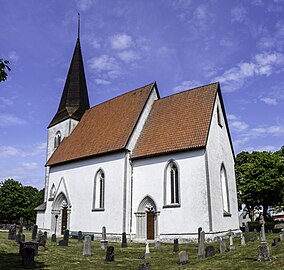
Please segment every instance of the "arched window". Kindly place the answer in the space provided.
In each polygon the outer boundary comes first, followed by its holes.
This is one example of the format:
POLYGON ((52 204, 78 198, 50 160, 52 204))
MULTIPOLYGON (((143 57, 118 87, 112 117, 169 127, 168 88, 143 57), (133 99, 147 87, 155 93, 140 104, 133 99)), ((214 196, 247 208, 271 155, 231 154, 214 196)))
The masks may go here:
POLYGON ((165 175, 164 190, 164 205, 167 206, 179 206, 180 204, 180 200, 179 179, 179 170, 177 165, 175 161, 170 161, 166 167, 165 175))
POLYGON ((224 164, 221 165, 220 175, 221 181, 222 197, 223 207, 224 215, 229 214, 230 212, 229 199, 228 188, 228 184, 226 170, 224 164))
POLYGON ((55 150, 60 144, 61 140, 61 132, 59 131, 57 131, 54 139, 54 146, 55 150))
POLYGON ((49 193, 50 197, 49 195, 49 200, 53 200, 55 195, 56 191, 55 185, 53 184, 50 190, 50 195, 49 193))
POLYGON ((224 126, 222 124, 221 115, 219 107, 219 104, 217 107, 217 120, 220 127, 224 126))
POLYGON ((104 172, 100 169, 97 173, 95 177, 94 183, 94 187, 93 204, 93 210, 104 210, 104 194, 105 180, 105 176, 104 172))

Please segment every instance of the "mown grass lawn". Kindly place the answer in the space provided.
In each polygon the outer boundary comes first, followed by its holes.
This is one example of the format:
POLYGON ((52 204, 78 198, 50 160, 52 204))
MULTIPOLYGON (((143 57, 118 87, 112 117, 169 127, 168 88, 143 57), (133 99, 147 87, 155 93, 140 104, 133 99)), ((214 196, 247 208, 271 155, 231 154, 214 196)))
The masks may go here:
MULTIPOLYGON (((239 246, 239 239, 235 239, 235 245, 236 249, 222 254, 217 253, 214 257, 207 258, 201 261, 196 259, 197 255, 197 244, 180 244, 180 250, 185 250, 189 252, 189 264, 181 266, 177 264, 178 255, 173 253, 173 244, 162 244, 160 249, 154 249, 153 243, 150 247, 151 258, 146 260, 138 258, 145 253, 145 244, 140 244, 128 243, 128 248, 122 249, 119 243, 109 243, 109 245, 113 245, 115 249, 115 262, 105 262, 105 251, 100 248, 100 244, 97 240, 92 242, 92 256, 88 257, 82 256, 83 246, 83 242, 79 243, 74 239, 70 239, 68 247, 61 247, 54 244, 48 239, 45 251, 39 251, 39 255, 35 257, 36 265, 36 269, 133 269, 137 269, 139 264, 150 262, 151 270, 182 269, 227 269, 231 270, 252 269, 284 269, 284 242, 280 242, 277 246, 271 247, 272 251, 272 262, 257 262, 259 242, 252 242, 245 246, 239 246)), ((8 233, 4 232, 0 232, 0 270, 13 269, 22 269, 21 264, 21 257, 19 254, 19 247, 16 242, 7 240, 8 233)), ((268 243, 271 244, 273 238, 280 236, 277 234, 267 234, 268 243)), ((25 231, 26 237, 26 241, 30 240, 31 234, 25 231)), ((214 243, 215 249, 218 250, 218 244, 214 243)))

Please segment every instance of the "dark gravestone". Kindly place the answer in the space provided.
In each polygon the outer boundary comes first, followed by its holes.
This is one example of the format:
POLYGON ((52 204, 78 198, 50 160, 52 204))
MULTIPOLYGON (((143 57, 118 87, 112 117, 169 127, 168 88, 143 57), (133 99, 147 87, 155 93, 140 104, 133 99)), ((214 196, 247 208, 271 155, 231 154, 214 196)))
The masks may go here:
POLYGON ((175 253, 179 251, 179 246, 178 239, 174 239, 173 252, 175 253))
POLYGON ((34 249, 34 253, 36 257, 38 254, 38 243, 36 242, 24 242, 20 243, 19 253, 21 256, 23 248, 30 248, 34 249))
POLYGON ((35 266, 34 259, 35 254, 34 249, 29 247, 26 247, 21 250, 22 260, 22 266, 25 268, 33 268, 35 266))
POLYGON ((65 230, 64 233, 63 240, 60 240, 59 242, 59 246, 68 246, 69 238, 69 230, 65 230))
POLYGON ((272 246, 276 246, 278 243, 279 239, 277 238, 273 238, 272 245, 272 246))
POLYGON ((56 234, 52 234, 51 241, 52 242, 56 242, 56 234))
POLYGON ((12 224, 14 225, 11 225, 9 229, 8 240, 16 240, 16 224, 12 224))
POLYGON ((205 249, 205 256, 206 258, 209 257, 215 256, 215 250, 214 246, 207 246, 205 249))
POLYGON ((219 242, 219 249, 220 253, 223 253, 227 251, 226 244, 226 240, 221 238, 219 242))
POLYGON ((199 227, 198 230, 198 244, 200 241, 200 234, 202 230, 202 227, 199 227))
POLYGON ((104 260, 109 261, 114 261, 114 247, 112 246, 108 246, 106 252, 106 259, 104 260))
POLYGON ((36 240, 37 233, 38 227, 36 224, 33 226, 32 233, 32 240, 36 240))
POLYGON ((83 238, 83 236, 82 231, 78 231, 78 242, 81 242, 83 238))
POLYGON ((183 265, 188 263, 188 253, 185 251, 180 251, 178 255, 179 258, 177 263, 183 265))
POLYGON ((249 227, 248 223, 246 223, 245 228, 245 243, 248 243, 250 240, 249 227))
POLYGON ((161 247, 161 243, 158 239, 157 241, 155 241, 154 247, 155 249, 159 249, 161 247))
POLYGON ((25 235, 21 233, 18 233, 16 236, 16 241, 19 245, 21 242, 25 242, 25 235))
POLYGON ((124 248, 128 247, 127 246, 127 241, 126 234, 124 231, 122 234, 122 243, 121 247, 124 248))
POLYGON ((150 265, 147 261, 147 263, 139 264, 138 266, 138 270, 150 270, 150 265))
POLYGON ((258 239, 258 234, 256 229, 254 229, 254 241, 257 241, 258 239))
POLYGON ((38 245, 41 246, 45 247, 46 246, 46 242, 47 238, 46 240, 46 234, 41 234, 39 237, 38 241, 38 245))

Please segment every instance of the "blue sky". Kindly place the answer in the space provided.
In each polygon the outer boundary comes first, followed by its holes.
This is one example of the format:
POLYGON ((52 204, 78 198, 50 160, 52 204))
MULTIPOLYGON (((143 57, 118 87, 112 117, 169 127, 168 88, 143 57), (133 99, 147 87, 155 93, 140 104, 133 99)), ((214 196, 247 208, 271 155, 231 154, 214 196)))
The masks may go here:
POLYGON ((91 106, 143 85, 156 81, 162 97, 197 86, 216 81, 220 82, 236 155, 242 151, 265 150, 274 151, 279 149, 284 143, 284 0, 245 0, 239 1, 217 0, 142 0, 132 1, 96 0, 66 0, 62 1, 24 0, 0 0, 1 14, 0 57, 9 60, 12 70, 7 81, 0 83, 0 181, 11 177, 27 185, 32 185, 42 189, 44 185, 44 169, 46 150, 47 128, 57 109, 77 38, 77 12, 81 12, 81 44, 91 106))

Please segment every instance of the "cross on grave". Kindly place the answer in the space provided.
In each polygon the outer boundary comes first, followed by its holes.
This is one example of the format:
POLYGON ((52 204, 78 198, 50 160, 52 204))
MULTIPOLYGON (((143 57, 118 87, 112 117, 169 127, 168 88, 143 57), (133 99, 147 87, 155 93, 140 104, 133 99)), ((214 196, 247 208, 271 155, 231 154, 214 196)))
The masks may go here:
POLYGON ((265 234, 265 221, 263 215, 260 216, 261 232, 261 243, 259 247, 258 248, 258 252, 259 256, 258 257, 258 261, 270 261, 271 259, 271 255, 270 249, 267 244, 265 234))

